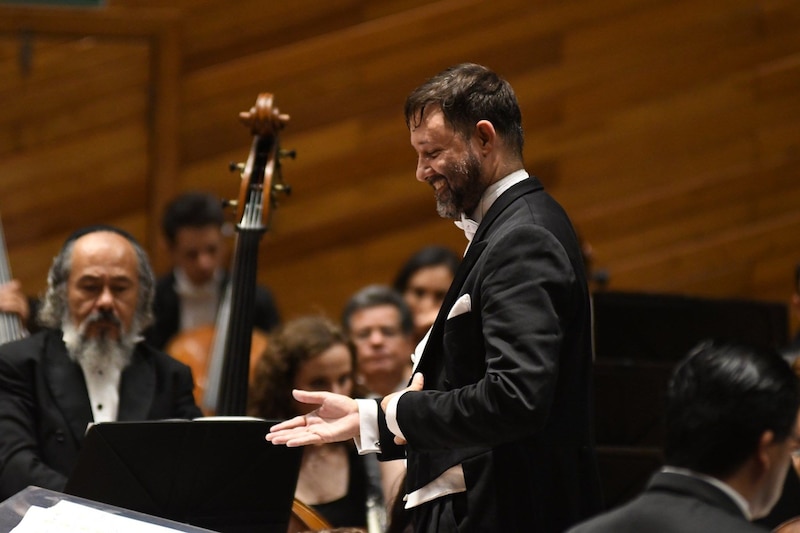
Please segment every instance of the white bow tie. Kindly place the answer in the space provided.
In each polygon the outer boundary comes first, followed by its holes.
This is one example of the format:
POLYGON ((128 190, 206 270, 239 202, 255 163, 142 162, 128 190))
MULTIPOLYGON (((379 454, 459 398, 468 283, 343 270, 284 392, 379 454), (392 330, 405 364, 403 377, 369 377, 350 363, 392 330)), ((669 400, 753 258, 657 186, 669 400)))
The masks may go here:
POLYGON ((464 231, 467 240, 471 242, 477 230, 479 223, 475 222, 475 221, 468 218, 462 213, 460 221, 455 221, 454 224, 458 227, 464 231))

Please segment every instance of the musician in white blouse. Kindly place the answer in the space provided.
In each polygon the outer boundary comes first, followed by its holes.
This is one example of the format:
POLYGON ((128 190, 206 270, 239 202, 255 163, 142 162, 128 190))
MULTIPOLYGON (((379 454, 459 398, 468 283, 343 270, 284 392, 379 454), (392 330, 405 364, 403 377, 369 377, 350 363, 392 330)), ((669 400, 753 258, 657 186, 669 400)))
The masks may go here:
POLYGON ((70 237, 54 260, 48 276, 48 289, 38 319, 45 328, 32 336, 0 346, 0 501, 31 485, 62 491, 76 460, 85 432, 91 423, 121 420, 148 420, 202 416, 192 397, 193 381, 190 368, 141 342, 141 332, 151 322, 154 278, 145 252, 128 233, 110 226, 95 226, 78 231, 70 237))

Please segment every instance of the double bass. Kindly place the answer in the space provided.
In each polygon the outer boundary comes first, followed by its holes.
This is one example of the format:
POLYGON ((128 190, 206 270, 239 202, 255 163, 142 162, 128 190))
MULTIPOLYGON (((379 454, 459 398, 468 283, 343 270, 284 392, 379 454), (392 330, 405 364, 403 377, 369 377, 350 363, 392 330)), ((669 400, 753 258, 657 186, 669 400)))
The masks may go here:
POLYGON ((280 150, 278 134, 289 120, 289 116, 281 113, 273 104, 273 94, 261 92, 251 110, 240 113, 239 118, 250 130, 253 136, 252 145, 246 163, 237 165, 233 168, 240 170, 241 182, 238 199, 231 203, 237 210, 236 238, 230 284, 230 308, 215 412, 221 416, 240 416, 246 414, 253 326, 254 322, 254 302, 259 242, 269 226, 272 212, 277 205, 278 195, 290 193, 290 189, 283 181, 280 172, 280 158, 286 156, 294 157, 294 152, 280 150))
MULTIPOLYGON (((195 383, 194 397, 196 402, 206 416, 213 416, 216 410, 231 304, 231 284, 227 283, 219 304, 215 323, 203 325, 179 332, 171 338, 165 348, 165 352, 191 367, 195 383)), ((267 333, 254 326, 252 337, 250 360, 250 373, 252 374, 259 356, 263 353, 267 345, 267 333)))
MULTIPOLYGON (((286 156, 294 157, 294 152, 280 150, 278 134, 288 121, 290 116, 281 113, 273 104, 273 95, 269 93, 260 93, 255 104, 249 111, 240 113, 240 118, 253 134, 252 146, 246 164, 233 167, 241 171, 240 193, 236 202, 238 220, 233 266, 230 283, 231 290, 230 311, 216 409, 216 413, 221 416, 237 416, 246 414, 253 322, 254 299, 259 241, 269 226, 271 214, 276 206, 278 194, 290 194, 290 189, 283 181, 280 172, 280 158, 286 156)), ((329 529, 329 524, 296 498, 293 503, 289 531, 304 529, 309 530, 329 529)))

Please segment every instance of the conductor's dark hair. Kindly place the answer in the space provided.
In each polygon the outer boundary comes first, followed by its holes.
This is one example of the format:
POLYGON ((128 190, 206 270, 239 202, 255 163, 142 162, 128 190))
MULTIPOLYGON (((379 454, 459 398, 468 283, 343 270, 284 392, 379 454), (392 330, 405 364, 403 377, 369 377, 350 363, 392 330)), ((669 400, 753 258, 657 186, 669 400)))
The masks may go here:
POLYGON ((522 157, 524 138, 521 113, 516 96, 510 84, 493 71, 481 65, 470 63, 463 63, 451 67, 432 77, 410 93, 406 100, 404 110, 406 125, 410 128, 419 126, 428 108, 441 109, 446 123, 465 139, 470 138, 477 123, 482 120, 488 120, 516 156, 522 157))
POLYGON ((665 414, 666 433, 665 460, 668 465, 686 468, 722 479, 732 474, 757 451, 760 440, 765 431, 772 431, 776 442, 782 442, 792 434, 800 406, 800 390, 797 377, 786 362, 775 350, 736 343, 708 340, 694 347, 675 369, 668 385, 665 414))

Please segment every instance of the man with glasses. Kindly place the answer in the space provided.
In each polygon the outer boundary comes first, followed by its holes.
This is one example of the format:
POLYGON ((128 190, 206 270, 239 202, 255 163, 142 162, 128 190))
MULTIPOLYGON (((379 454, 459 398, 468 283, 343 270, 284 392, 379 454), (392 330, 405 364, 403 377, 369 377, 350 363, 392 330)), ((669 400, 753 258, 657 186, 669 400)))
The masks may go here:
MULTIPOLYGON (((379 398, 405 388, 409 381, 412 368, 412 352, 414 348, 414 322, 411 310, 400 293, 391 287, 384 285, 369 285, 355 293, 345 305, 342 315, 342 324, 356 354, 356 372, 358 383, 370 397, 379 398)), ((401 520, 402 509, 391 510, 394 504, 402 505, 402 499, 397 498, 398 489, 402 487, 402 481, 405 475, 405 461, 398 460, 377 462, 374 454, 369 454, 367 465, 375 481, 381 485, 383 505, 380 512, 392 512, 392 522, 401 520)))
POLYGON ((381 397, 406 387, 411 373, 411 355, 413 351, 413 320, 410 310, 400 294, 389 286, 379 285, 370 285, 355 293, 345 306, 342 318, 343 327, 354 347, 356 354, 358 383, 365 387, 370 394, 381 397))

